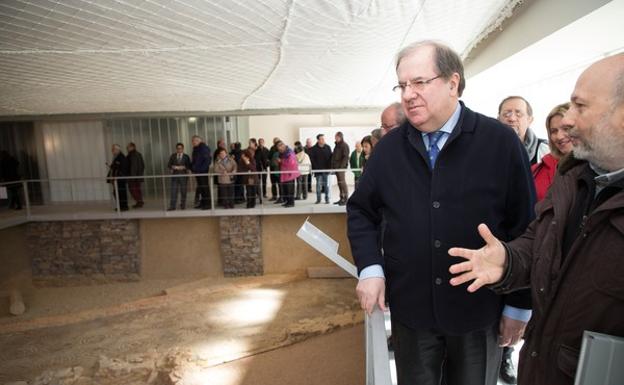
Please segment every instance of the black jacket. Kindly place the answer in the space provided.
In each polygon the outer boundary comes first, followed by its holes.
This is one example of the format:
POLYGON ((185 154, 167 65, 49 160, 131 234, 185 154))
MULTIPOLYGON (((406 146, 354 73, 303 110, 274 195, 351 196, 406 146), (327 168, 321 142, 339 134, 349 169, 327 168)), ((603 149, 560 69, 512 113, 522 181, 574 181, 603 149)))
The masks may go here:
POLYGON ((169 159, 167 167, 171 172, 173 174, 185 174, 190 172, 192 168, 191 160, 189 156, 184 153, 178 162, 178 156, 177 152, 171 155, 169 159), (175 166, 184 166, 186 170, 174 170, 172 167, 175 166))
MULTIPOLYGON (((144 174, 145 167, 142 155, 138 151, 134 150, 133 151, 129 151, 126 157, 128 162, 128 176, 143 176, 144 174)), ((143 182, 143 178, 138 179, 129 180, 129 181, 138 182, 143 182)))
MULTIPOLYGON (((120 177, 129 176, 129 163, 125 155, 120 151, 113 160, 110 165, 109 171, 107 176, 110 178, 113 177, 120 177)), ((128 180, 124 179, 120 179, 122 180, 118 180, 118 183, 124 183, 128 180)), ((107 182, 112 183, 111 179, 107 182)))
POLYGON ((19 162, 16 158, 6 153, 0 155, 0 182, 7 182, 16 181, 20 179, 19 171, 18 170, 19 166, 19 162))
MULTIPOLYGON (((502 123, 469 110, 462 104, 461 118, 438 156, 435 171, 431 172, 421 133, 406 122, 386 135, 378 144, 368 161, 357 188, 348 202, 348 233, 353 255, 359 271, 370 265, 379 264, 384 267, 389 300, 393 316, 410 328, 435 328, 448 334, 461 334, 486 327, 494 323, 501 315, 503 298, 488 290, 480 290, 473 294, 467 293, 466 286, 452 287, 449 283, 451 276, 447 269, 458 260, 447 254, 449 247, 457 246, 477 249, 484 244, 476 229, 480 223, 486 223, 499 239, 510 240, 522 234, 534 215, 535 189, 525 149, 515 133, 502 123), (383 238, 384 257, 379 245, 379 229, 382 218, 382 211, 386 223, 383 238)), ((515 307, 514 297, 508 296, 505 302, 515 307)))
POLYGON ((262 146, 264 147, 258 147, 255 152, 255 155, 257 167, 259 166, 261 167, 256 170, 260 171, 263 171, 268 169, 270 164, 269 157, 269 151, 266 147, 262 146))
POLYGON ((211 159, 210 149, 205 143, 201 142, 197 147, 193 147, 192 158, 192 169, 193 173, 199 174, 208 173, 212 158, 211 159))
POLYGON ((317 143, 310 149, 309 154, 313 170, 327 170, 332 168, 331 165, 332 151, 328 145, 321 147, 317 143))

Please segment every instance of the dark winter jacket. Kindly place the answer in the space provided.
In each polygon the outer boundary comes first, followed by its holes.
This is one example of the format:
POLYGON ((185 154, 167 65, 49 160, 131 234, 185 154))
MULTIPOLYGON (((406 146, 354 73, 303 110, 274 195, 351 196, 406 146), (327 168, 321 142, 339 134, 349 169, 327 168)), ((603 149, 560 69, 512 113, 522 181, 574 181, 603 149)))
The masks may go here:
MULTIPOLYGON (((109 178, 129 176, 129 164, 125 155, 121 152, 119 152, 112 161, 110 165, 109 170, 107 177, 109 178)), ((128 180, 122 179, 118 181, 124 183, 128 180)), ((112 180, 108 180, 109 183, 112 183, 112 180)))
POLYGON ((269 167, 269 151, 266 147, 262 146, 264 147, 259 147, 256 149, 255 156, 257 164, 257 166, 261 166, 261 168, 258 168, 258 171, 263 171, 268 169, 269 167))
POLYGON ((192 166, 190 158, 187 154, 183 154, 179 162, 177 153, 173 153, 170 157, 168 164, 168 168, 172 174, 185 174, 191 171, 192 166), (182 166, 186 169, 174 170, 173 166, 182 166))
MULTIPOLYGON (((255 159, 251 159, 248 164, 245 160, 241 158, 238 164, 237 172, 244 173, 249 172, 247 173, 252 173, 256 172, 256 163, 255 159)), ((255 185, 258 181, 257 177, 259 176, 255 174, 250 174, 248 175, 241 175, 241 183, 244 185, 255 185)))
POLYGON ((336 142, 332 155, 331 160, 331 169, 344 169, 348 167, 350 153, 349 155, 349 147, 347 143, 342 140, 340 142, 336 142))
POLYGON ((503 292, 530 286, 532 295, 533 314, 525 333, 525 342, 520 356, 519 385, 572 385, 574 380, 584 330, 624 337, 624 179, 605 187, 594 199, 595 175, 586 162, 567 157, 559 163, 559 170, 545 199, 536 205, 537 217, 522 236, 506 244, 509 259, 506 278, 492 289, 503 292), (584 201, 583 196, 588 197, 588 204, 580 204, 584 209, 575 219, 576 202, 584 201))
POLYGON ((19 161, 15 158, 6 152, 0 155, 0 182, 7 182, 16 181, 20 179, 19 170, 18 172, 19 165, 19 161))
POLYGON ((309 155, 312 165, 312 170, 327 170, 332 168, 331 161, 332 156, 332 152, 329 146, 325 144, 322 148, 318 143, 309 150, 309 155))
MULTIPOLYGON (((145 167, 142 155, 137 150, 133 150, 128 153, 127 158, 129 170, 128 176, 143 176, 144 174, 145 167)), ((129 179, 128 182, 144 182, 143 177, 138 179, 129 179)))
POLYGON ((522 234, 534 216, 535 190, 526 152, 516 134, 502 123, 472 111, 462 104, 459 120, 438 156, 434 171, 430 170, 429 159, 421 133, 408 122, 389 132, 378 144, 368 160, 357 188, 347 203, 348 234, 354 259, 359 271, 373 264, 383 265, 392 315, 403 324, 414 329, 435 329, 447 334, 462 334, 491 326, 500 319, 503 303, 517 307, 528 300, 524 297, 508 296, 504 298, 489 290, 481 290, 473 294, 467 292, 466 285, 451 287, 449 268, 458 259, 448 256, 448 248, 455 246, 478 248, 485 244, 477 231, 479 223, 486 223, 495 235, 504 240, 510 240, 522 234), (383 256, 380 247, 380 226, 383 218, 385 222, 383 238, 383 256))
POLYGON ((199 174, 208 173, 211 162, 211 155, 209 147, 205 143, 201 142, 199 145, 193 148, 192 157, 192 173, 199 174))

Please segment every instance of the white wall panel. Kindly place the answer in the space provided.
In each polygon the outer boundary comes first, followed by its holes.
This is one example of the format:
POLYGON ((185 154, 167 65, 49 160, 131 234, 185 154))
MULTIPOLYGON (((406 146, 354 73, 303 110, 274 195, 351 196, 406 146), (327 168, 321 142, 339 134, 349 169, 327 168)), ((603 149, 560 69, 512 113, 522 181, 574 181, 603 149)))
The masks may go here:
POLYGON ((108 159, 105 152, 103 126, 101 121, 73 121, 71 122, 45 122, 41 124, 48 175, 50 179, 50 201, 55 202, 106 200, 110 197, 109 187, 105 180, 107 169, 105 163, 108 159), (89 179, 77 180, 73 178, 87 178, 89 179))

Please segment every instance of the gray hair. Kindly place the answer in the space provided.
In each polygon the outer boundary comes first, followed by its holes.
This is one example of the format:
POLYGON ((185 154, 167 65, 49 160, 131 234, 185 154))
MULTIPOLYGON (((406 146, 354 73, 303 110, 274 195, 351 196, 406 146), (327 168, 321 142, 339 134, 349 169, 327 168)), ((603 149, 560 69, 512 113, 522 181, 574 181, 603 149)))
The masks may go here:
POLYGON ((446 45, 438 41, 432 40, 421 40, 413 43, 405 47, 397 54, 396 65, 397 70, 400 63, 404 58, 414 53, 419 47, 430 46, 434 48, 435 54, 434 62, 439 74, 439 76, 445 79, 449 79, 454 73, 458 74, 460 78, 458 88, 458 96, 461 97, 465 86, 464 70, 462 61, 460 57, 456 52, 446 45))
POLYGON ((373 137, 377 139, 377 140, 381 139, 382 135, 382 133, 381 129, 377 128, 377 129, 372 130, 371 135, 373 137))
POLYGON ((112 145, 112 148, 117 150, 121 151, 121 149, 122 149, 120 145, 115 143, 115 144, 112 145))
POLYGON ((405 121, 405 114, 401 103, 399 102, 394 102, 396 103, 392 103, 389 107, 393 108, 395 110, 397 122, 401 123, 405 121))
POLYGON ((197 135, 193 135, 192 138, 193 139, 197 138, 198 139, 203 142, 203 138, 201 136, 197 135))

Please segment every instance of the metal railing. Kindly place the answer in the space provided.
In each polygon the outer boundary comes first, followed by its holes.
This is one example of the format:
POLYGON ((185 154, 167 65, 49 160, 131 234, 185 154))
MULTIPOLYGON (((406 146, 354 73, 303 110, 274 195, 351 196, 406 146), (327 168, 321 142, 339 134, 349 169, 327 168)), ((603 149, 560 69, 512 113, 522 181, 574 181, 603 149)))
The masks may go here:
MULTIPOLYGON (((200 174, 170 174, 135 176, 31 179, 0 183, 0 193, 3 187, 7 190, 12 189, 18 194, 24 210, 14 215, 31 219, 34 208, 54 206, 58 207, 64 204, 85 205, 99 205, 106 209, 114 209, 119 217, 125 216, 122 204, 127 199, 120 199, 124 193, 130 202, 132 196, 128 183, 140 179, 144 188, 148 181, 153 181, 150 185, 157 186, 147 201, 151 209, 170 211, 172 204, 173 180, 184 178, 182 191, 175 195, 183 194, 189 210, 195 206, 195 193, 197 189, 198 177, 205 177, 208 183, 206 187, 210 197, 207 208, 213 214, 222 204, 220 197, 225 191, 219 192, 218 177, 225 177, 223 173, 209 172, 200 174)), ((269 189, 272 187, 271 176, 278 177, 283 174, 289 174, 293 171, 274 171, 267 170, 255 172, 236 172, 227 174, 232 180, 226 193, 235 195, 227 196, 237 204, 244 203, 240 200, 248 198, 249 193, 255 193, 254 203, 265 209, 276 206, 268 203, 263 197, 262 190, 269 190, 268 195, 272 195, 269 189), (256 179, 252 189, 247 189, 248 184, 240 184, 242 178, 252 176, 256 179)), ((349 173, 361 171, 361 169, 325 169, 321 170, 301 169, 302 178, 295 182, 294 192, 288 191, 289 196, 294 195, 297 199, 297 184, 310 174, 333 174, 342 172, 349 173)), ((316 190, 309 193, 306 185, 300 187, 302 197, 311 194, 314 198, 316 190)), ((178 195, 175 205, 182 201, 178 195)), ((351 194, 354 187, 351 183, 349 189, 351 194)), ((312 185, 316 179, 312 176, 312 185)), ((278 191, 278 195, 282 195, 283 191, 278 191)), ((73 205, 72 210, 77 208, 73 205)))
MULTIPOLYGON (((365 338, 366 360, 366 385, 392 385, 391 366, 390 354, 388 349, 387 340, 388 335, 386 329, 384 312, 376 305, 371 315, 365 314, 365 338)), ((338 243, 313 225, 306 219, 296 235, 329 259, 353 277, 358 278, 356 267, 344 258, 338 254, 338 243)))

